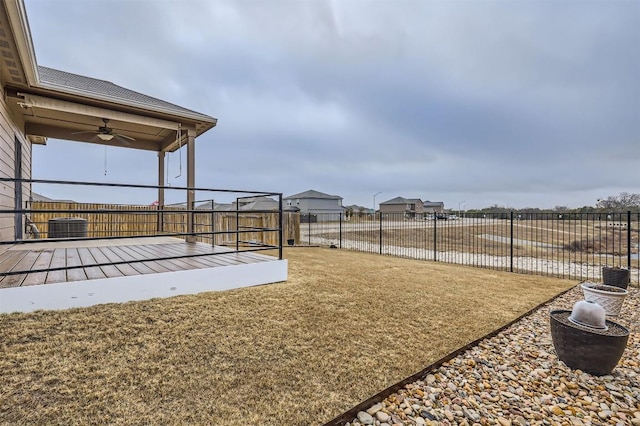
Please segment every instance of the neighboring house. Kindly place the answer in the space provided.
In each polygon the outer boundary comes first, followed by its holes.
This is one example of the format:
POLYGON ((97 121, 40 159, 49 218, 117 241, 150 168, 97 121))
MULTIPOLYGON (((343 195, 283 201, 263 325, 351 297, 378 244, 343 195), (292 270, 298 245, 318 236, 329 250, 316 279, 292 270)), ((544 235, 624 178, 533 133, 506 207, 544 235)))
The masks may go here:
POLYGON ((444 214, 444 203, 440 202, 424 201, 423 204, 423 209, 425 214, 444 214))
POLYGON ((230 211, 234 210, 234 205, 230 203, 217 203, 212 200, 197 205, 195 209, 204 210, 210 210, 219 211, 230 211))
POLYGON ((313 190, 310 190, 282 198, 286 207, 295 207, 299 209, 301 214, 307 214, 316 215, 318 221, 330 221, 339 220, 342 213, 346 210, 342 205, 342 197, 336 195, 332 195, 313 190))
POLYGON ((388 200, 379 204, 379 210, 381 215, 398 216, 402 213, 404 218, 411 218, 422 217, 423 213, 423 202, 419 199, 416 198, 408 199, 401 197, 398 197, 388 200))
POLYGON ((239 211, 279 211, 279 202, 269 197, 253 197, 239 200, 239 211))
POLYGON ((238 202, 228 203, 218 203, 211 201, 204 202, 196 206, 196 209, 207 210, 211 210, 213 205, 214 211, 235 211, 238 205, 238 210, 242 211, 247 210, 255 210, 268 211, 273 210, 277 211, 279 208, 278 202, 272 198, 264 196, 262 197, 255 197, 241 198, 238 202))
POLYGON ((70 200, 66 200, 52 199, 50 198, 34 192, 32 192, 30 201, 37 202, 45 202, 66 203, 77 203, 76 201, 70 200))
POLYGON ((373 209, 362 206, 355 205, 345 206, 345 219, 350 220, 352 216, 355 217, 360 217, 364 215, 373 215, 373 209))

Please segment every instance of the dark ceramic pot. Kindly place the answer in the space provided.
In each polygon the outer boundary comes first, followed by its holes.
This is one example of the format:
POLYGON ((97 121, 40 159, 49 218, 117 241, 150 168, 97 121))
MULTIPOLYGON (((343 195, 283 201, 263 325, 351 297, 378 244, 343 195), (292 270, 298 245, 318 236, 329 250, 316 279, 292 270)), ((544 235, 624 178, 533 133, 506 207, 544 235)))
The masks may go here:
POLYGON ((606 320, 607 330, 599 330, 573 323, 569 318, 571 311, 567 310, 553 310, 550 314, 550 320, 552 339, 558 358, 572 369, 578 369, 596 376, 607 375, 614 369, 622 356, 627 344, 629 336, 629 330, 617 323, 606 320))
POLYGON ((618 287, 625 289, 627 288, 630 280, 630 271, 629 269, 610 267, 605 266, 602 269, 603 284, 618 287))

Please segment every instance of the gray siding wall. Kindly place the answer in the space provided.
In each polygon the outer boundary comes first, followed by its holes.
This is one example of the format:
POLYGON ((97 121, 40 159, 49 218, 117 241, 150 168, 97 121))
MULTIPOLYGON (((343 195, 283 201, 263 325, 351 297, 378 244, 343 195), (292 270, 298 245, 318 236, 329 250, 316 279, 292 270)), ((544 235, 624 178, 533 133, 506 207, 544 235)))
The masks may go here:
POLYGON ((291 200, 291 205, 299 208, 301 212, 323 213, 340 212, 344 210, 340 204, 340 200, 334 199, 299 199, 299 204, 295 198, 291 200))
MULTIPOLYGON (((22 145, 22 162, 23 178, 31 178, 31 145, 26 139, 21 129, 25 126, 20 119, 16 119, 8 107, 3 97, 0 97, 0 176, 7 178, 15 178, 15 138, 17 137, 22 145)), ((15 220, 13 215, 7 214, 0 214, 0 241, 7 241, 13 240, 15 236, 15 220)), ((14 209, 15 188, 12 183, 1 182, 0 185, 0 209, 14 209)), ((30 186, 27 184, 23 184, 23 203, 29 199, 30 193, 30 186)), ((0 85, 0 88, 4 94, 4 85, 0 85)), ((0 251, 2 251, 2 246, 0 246, 0 251)))

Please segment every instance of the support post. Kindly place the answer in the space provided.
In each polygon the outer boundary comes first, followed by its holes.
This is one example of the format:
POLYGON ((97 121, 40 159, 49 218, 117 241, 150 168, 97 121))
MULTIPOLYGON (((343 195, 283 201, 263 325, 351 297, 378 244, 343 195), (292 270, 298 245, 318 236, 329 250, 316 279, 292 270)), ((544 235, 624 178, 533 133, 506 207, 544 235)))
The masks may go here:
POLYGON ((187 188, 188 186, 187 195, 187 208, 188 212, 187 217, 187 230, 188 234, 185 240, 190 243, 195 243, 196 239, 194 225, 194 218, 193 211, 195 207, 195 182, 195 141, 196 133, 195 129, 187 129, 187 188))

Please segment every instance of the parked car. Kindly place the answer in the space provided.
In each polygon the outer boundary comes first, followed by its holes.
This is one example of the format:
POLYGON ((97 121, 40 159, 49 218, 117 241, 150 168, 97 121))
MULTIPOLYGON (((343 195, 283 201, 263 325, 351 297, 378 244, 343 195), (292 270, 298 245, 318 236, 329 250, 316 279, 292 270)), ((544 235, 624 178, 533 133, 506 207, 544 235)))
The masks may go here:
POLYGON ((446 220, 448 219, 447 215, 442 214, 438 214, 437 216, 436 214, 436 219, 441 220, 446 220))

